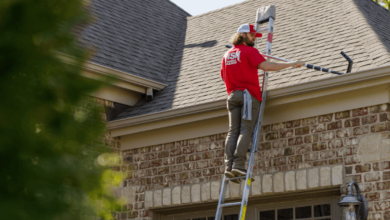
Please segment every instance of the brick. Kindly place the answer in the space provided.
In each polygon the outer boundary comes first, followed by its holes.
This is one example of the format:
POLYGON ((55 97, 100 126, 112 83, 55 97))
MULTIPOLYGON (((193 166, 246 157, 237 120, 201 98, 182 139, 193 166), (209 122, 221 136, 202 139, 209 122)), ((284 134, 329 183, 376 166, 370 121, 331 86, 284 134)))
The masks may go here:
POLYGON ((350 119, 346 119, 344 123, 344 126, 347 127, 351 127, 360 126, 360 118, 354 118, 350 119))
POLYGON ((305 127, 296 128, 295 131, 295 135, 305 135, 310 133, 310 128, 309 126, 305 126, 305 127))
POLYGON ((384 104, 380 105, 380 112, 389 112, 390 110, 390 104, 384 104))
POLYGON ((189 156, 189 161, 197 161, 202 159, 202 155, 200 154, 194 154, 189 156))
POLYGON ((206 143, 211 142, 215 140, 215 135, 209 135, 211 136, 202 137, 202 141, 201 139, 202 143, 206 143))
POLYGON ((278 139, 279 137, 278 132, 273 132, 265 134, 265 139, 266 141, 278 139))
POLYGON ((319 138, 318 134, 315 134, 311 137, 313 137, 313 142, 318 142, 319 138))
POLYGON ((272 147, 275 148, 283 148, 287 146, 287 142, 286 139, 281 139, 283 140, 276 140, 272 142, 272 147))
POLYGON ((352 133, 350 129, 346 128, 347 129, 337 130, 336 133, 336 138, 340 138, 347 137, 351 136, 352 133))
POLYGON ((206 152, 202 153, 202 158, 203 160, 207 159, 211 159, 215 157, 215 152, 213 151, 209 151, 211 152, 206 152))
POLYGON ((390 161, 384 161, 382 162, 381 163, 381 168, 382 170, 386 170, 390 169, 390 161))
POLYGON ((369 124, 371 124, 377 122, 377 117, 378 119, 377 115, 368 115, 370 116, 366 116, 362 117, 362 125, 369 124))
POLYGON ((362 182, 362 178, 361 175, 350 175, 352 176, 347 176, 346 178, 346 182, 348 183, 352 181, 355 181, 356 183, 360 183, 362 182))
POLYGON ((190 179, 192 179, 202 177, 202 170, 194 170, 196 171, 192 171, 190 174, 190 179))
POLYGON ((381 171, 381 166, 379 165, 381 165, 378 161, 377 163, 373 163, 372 165, 372 169, 375 171, 381 171))
POLYGON ((355 136, 362 135, 370 133, 370 127, 368 126, 363 126, 361 127, 355 127, 353 130, 353 135, 355 136))
POLYGON ((147 217, 151 217, 151 216, 148 210, 143 210, 139 212, 139 216, 142 217, 146 218, 147 217))
POLYGON ((134 154, 133 159, 134 162, 138 162, 145 161, 146 160, 146 156, 143 154, 137 154, 139 155, 135 155, 134 154))
POLYGON ((327 159, 331 158, 335 156, 335 151, 331 150, 327 151, 320 151, 319 153, 319 157, 317 157, 321 160, 327 159))
POLYGON ((390 178, 390 171, 387 171, 383 172, 383 180, 389 180, 390 178))
POLYGON ((381 200, 380 199, 380 193, 376 192, 372 193, 368 193, 366 194, 366 198, 368 202, 377 201, 381 200))
POLYGON ((176 177, 176 175, 175 174, 171 174, 169 175, 165 175, 164 178, 164 182, 167 183, 173 182, 177 180, 176 177))
POLYGON ((329 149, 335 149, 343 147, 343 143, 341 139, 334 139, 336 140, 332 140, 328 142, 329 149))
POLYGON ((301 126, 301 120, 299 120, 301 119, 297 120, 286 122, 286 128, 298 127, 301 126))
POLYGON ((139 169, 146 169, 151 167, 151 162, 147 161, 145 162, 141 162, 139 166, 139 169))
POLYGON ((158 158, 158 154, 156 153, 148 153, 150 154, 146 154, 146 160, 153 160, 158 158))
POLYGON ((167 158, 163 158, 162 161, 163 165, 168 166, 166 165, 171 165, 175 164, 175 158, 174 157, 171 157, 167 158))
POLYGON ((313 133, 317 133, 321 132, 326 131, 326 124, 322 123, 321 124, 313 125, 312 124, 311 132, 313 133))
POLYGON ((333 114, 328 114, 324 115, 318 116, 318 121, 319 123, 326 122, 331 122, 333 118, 333 114))
POLYGON ((328 163, 329 165, 342 164, 343 162, 343 158, 337 158, 335 159, 329 159, 328 163))
POLYGON ((273 166, 281 166, 286 165, 286 158, 279 158, 271 160, 273 161, 273 166))
POLYGON ((279 124, 275 124, 271 125, 271 130, 274 131, 285 129, 285 123, 277 123, 279 124))
POLYGON ((319 141, 330 140, 334 139, 335 137, 335 132, 333 131, 328 131, 330 132, 326 132, 319 134, 319 141))
POLYGON ((218 158, 219 157, 224 157, 224 151, 226 150, 222 149, 221 150, 217 150, 216 153, 216 155, 214 155, 218 158))
POLYGON ((349 146, 358 144, 358 139, 355 137, 350 137, 352 138, 347 138, 343 139, 344 143, 344 146, 349 146))
POLYGON ((292 156, 288 157, 288 164, 292 164, 301 163, 302 161, 302 155, 298 155, 296 156, 292 156))
POLYGON ((361 116, 367 115, 368 113, 368 108, 366 107, 362 108, 354 109, 352 111, 352 117, 361 116))
POLYGON ((355 168, 356 173, 360 173, 367 172, 371 171, 371 166, 370 164, 366 164, 364 165, 356 165, 355 168))
POLYGON ((210 176, 215 175, 216 169, 217 168, 209 168, 207 169, 203 169, 203 176, 210 176))
POLYGON ((386 200, 390 199, 390 191, 381 191, 381 196, 382 200, 386 200))
POLYGON ((271 149, 271 143, 269 142, 264 142, 266 143, 261 143, 259 147, 259 150, 267 150, 271 149))
POLYGON ((347 175, 350 174, 352 174, 353 168, 352 166, 348 166, 350 167, 345 167, 345 171, 347 175))
POLYGON ((310 152, 312 153, 304 154, 303 156, 303 160, 307 162, 308 161, 314 161, 318 160, 318 152, 310 152))
POLYGON ((195 149, 195 147, 193 146, 186 146, 188 147, 184 147, 183 150, 183 154, 190 154, 194 153, 195 149))
POLYGON ((162 158, 169 157, 169 151, 162 151, 164 152, 159 152, 158 154, 158 158, 162 158))
POLYGON ((265 133, 271 131, 271 126, 269 125, 265 125, 267 126, 262 126, 262 128, 261 133, 265 133))
POLYGON ((164 150, 169 150, 175 148, 175 144, 173 141, 172 143, 168 143, 164 144, 164 150))
POLYGON ((371 132, 374 132, 372 133, 376 132, 389 131, 390 129, 389 122, 384 122, 386 123, 382 123, 376 124, 371 126, 371 132))
POLYGON ((312 143, 313 141, 313 139, 311 135, 307 135, 309 136, 304 136, 304 143, 312 143))
POLYGON ((193 138, 195 139, 190 139, 189 138, 188 143, 189 147, 191 145, 199 145, 201 142, 199 138, 193 138))
POLYGON ((343 157, 344 155, 344 153, 345 149, 337 149, 335 150, 336 154, 336 157, 343 157))
POLYGON ((163 147, 162 145, 154 145, 156 146, 152 146, 151 151, 153 152, 160 151, 164 148, 163 147))
POLYGON ((151 152, 151 147, 145 147, 138 149, 141 151, 138 153, 146 153, 151 152))
POLYGON ((360 163, 360 158, 359 158, 355 155, 351 156, 345 157, 345 164, 348 165, 360 163))
POLYGON ((312 144, 312 150, 315 151, 319 151, 326 150, 327 148, 327 143, 325 142, 319 142, 321 143, 316 143, 312 144))
POLYGON ((162 176, 156 176, 158 177, 153 177, 151 180, 152 184, 158 184, 163 183, 164 180, 162 176))
POLYGON ((289 148, 284 148, 284 151, 283 156, 287 156, 294 155, 295 154, 294 149, 295 148, 287 147, 289 148))
POLYGON ((369 107, 369 111, 371 114, 375 113, 379 113, 380 111, 380 105, 377 105, 369 107))
POLYGON ((299 145, 303 144, 303 138, 301 137, 295 137, 297 138, 292 138, 288 139, 288 145, 290 146, 299 145))
POLYGON ((224 165, 224 161, 221 157, 221 159, 214 159, 210 160, 210 166, 220 166, 224 165))
POLYGON ((176 141, 175 144, 175 148, 181 148, 185 146, 188 146, 188 140, 184 140, 180 141, 176 141))
POLYGON ((168 167, 170 168, 170 173, 174 173, 181 172, 183 170, 183 166, 181 165, 175 165, 177 166, 172 166, 168 167))
POLYGON ((332 122, 327 124, 327 130, 333 130, 340 129, 344 126, 342 126, 342 121, 340 120, 338 121, 332 122))
POLYGON ((379 121, 382 122, 390 121, 390 113, 381 113, 379 116, 379 121))
POLYGON ((347 118, 351 117, 350 116, 350 112, 349 110, 347 111, 339 112, 335 113, 335 119, 337 120, 347 118))
POLYGON ((279 134, 279 138, 288 138, 293 136, 294 134, 294 130, 292 129, 287 129, 289 130, 280 131, 279 134))
POLYGON ((385 181, 387 182, 377 182, 376 185, 377 190, 389 190, 390 188, 390 181, 385 181))
POLYGON ((209 162, 207 161, 197 161, 196 164, 196 169, 201 169, 210 167, 209 166, 209 162))
POLYGON ((195 151, 198 152, 202 152, 210 150, 209 149, 208 145, 206 144, 201 144, 196 146, 195 147, 195 151))
POLYGON ((162 160, 160 159, 156 160, 155 160, 151 162, 152 167, 155 167, 162 166, 162 160))
POLYGON ((215 142, 208 144, 209 148, 209 150, 223 149, 225 148, 224 143, 224 141, 220 142, 215 142))
POLYGON ((169 167, 163 167, 161 168, 157 168, 157 173, 158 175, 162 175, 169 174, 169 167))
POLYGON ((186 180, 190 178, 190 173, 188 172, 182 172, 184 173, 179 173, 178 176, 178 180, 186 180))
POLYGON ((170 150, 170 156, 172 157, 173 156, 177 156, 182 154, 181 150, 179 147, 178 149, 174 149, 170 150))
POLYGON ((270 149, 272 150, 268 151, 268 157, 271 158, 281 157, 283 154, 283 149, 270 149))
POLYGON ((321 161, 315 161, 313 162, 313 166, 316 166, 314 167, 319 166, 324 166, 328 164, 329 163, 325 160, 321 161))
POLYGON ((295 149, 295 153, 298 154, 304 154, 310 152, 312 151, 310 150, 312 150, 310 145, 300 145, 302 146, 297 146, 295 149))
POLYGON ((308 118, 302 119, 302 124, 303 126, 316 124, 317 122, 317 118, 315 117, 310 117, 312 118, 308 118))
POLYGON ((380 174, 379 172, 375 172, 373 173, 368 173, 364 174, 364 181, 367 182, 376 182, 381 180, 380 174))

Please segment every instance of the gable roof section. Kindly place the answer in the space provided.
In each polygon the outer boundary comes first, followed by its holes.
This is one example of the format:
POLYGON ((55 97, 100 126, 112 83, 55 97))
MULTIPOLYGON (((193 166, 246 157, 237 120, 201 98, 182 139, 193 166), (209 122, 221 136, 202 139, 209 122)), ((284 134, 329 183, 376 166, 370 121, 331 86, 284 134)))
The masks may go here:
POLYGON ((90 46, 97 50, 95 55, 91 60, 92 62, 137 76, 163 83, 165 83, 169 67, 171 63, 175 48, 181 28, 186 22, 186 17, 190 15, 182 9, 168 0, 94 0, 91 5, 93 15, 97 17, 96 22, 85 29, 81 35, 81 43, 90 46))
MULTIPOLYGON (((277 11, 273 43, 273 55, 293 60, 301 60, 308 63, 329 68, 336 71, 345 72, 348 63, 339 53, 345 51, 354 61, 352 72, 365 70, 390 64, 390 31, 387 23, 390 12, 373 2, 368 0, 295 1, 281 0, 249 0, 244 2, 197 16, 188 18, 187 26, 181 37, 176 48, 174 59, 170 69, 167 83, 169 86, 156 94, 154 100, 150 102, 141 101, 118 116, 118 119, 133 117, 226 99, 227 95, 224 84, 220 78, 220 64, 222 56, 227 50, 224 46, 229 43, 230 38, 241 24, 254 22, 257 8, 271 4, 276 5, 277 11)), ((330 74, 302 68, 298 69, 289 68, 282 71, 271 72, 269 79, 269 89, 279 88, 335 76, 330 74)), ((258 49, 265 49, 266 36, 257 42, 258 49)))

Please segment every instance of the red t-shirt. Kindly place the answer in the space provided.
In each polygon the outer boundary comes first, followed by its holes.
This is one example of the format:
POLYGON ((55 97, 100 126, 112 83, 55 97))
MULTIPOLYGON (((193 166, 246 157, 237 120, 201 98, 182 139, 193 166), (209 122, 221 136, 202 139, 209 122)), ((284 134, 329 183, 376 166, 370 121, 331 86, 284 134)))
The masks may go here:
POLYGON ((258 71, 257 66, 266 60, 259 52, 256 48, 242 44, 235 46, 225 53, 221 66, 221 76, 225 83, 227 91, 229 95, 236 90, 243 90, 247 89, 251 95, 255 97, 257 100, 262 101, 261 93, 258 76, 258 71))

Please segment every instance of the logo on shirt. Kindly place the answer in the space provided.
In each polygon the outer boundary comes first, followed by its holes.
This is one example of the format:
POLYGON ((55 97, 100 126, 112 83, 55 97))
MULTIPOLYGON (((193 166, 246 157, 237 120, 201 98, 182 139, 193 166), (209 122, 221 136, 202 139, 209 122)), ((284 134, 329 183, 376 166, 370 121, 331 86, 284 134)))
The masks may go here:
POLYGON ((240 57, 240 55, 241 51, 237 51, 239 52, 233 52, 229 54, 228 51, 225 56, 226 60, 225 64, 228 65, 232 65, 237 63, 238 62, 236 61, 241 62, 240 57))

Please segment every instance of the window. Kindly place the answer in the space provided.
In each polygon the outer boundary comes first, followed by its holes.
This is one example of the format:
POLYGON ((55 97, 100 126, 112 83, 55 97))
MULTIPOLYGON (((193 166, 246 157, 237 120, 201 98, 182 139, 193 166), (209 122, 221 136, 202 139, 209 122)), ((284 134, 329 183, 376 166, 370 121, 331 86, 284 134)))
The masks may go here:
POLYGON ((332 215, 331 204, 319 204, 317 205, 310 205, 300 206, 298 205, 294 207, 266 210, 259 212, 259 220, 332 220, 332 215))

